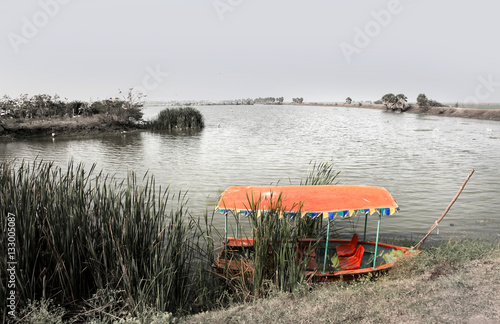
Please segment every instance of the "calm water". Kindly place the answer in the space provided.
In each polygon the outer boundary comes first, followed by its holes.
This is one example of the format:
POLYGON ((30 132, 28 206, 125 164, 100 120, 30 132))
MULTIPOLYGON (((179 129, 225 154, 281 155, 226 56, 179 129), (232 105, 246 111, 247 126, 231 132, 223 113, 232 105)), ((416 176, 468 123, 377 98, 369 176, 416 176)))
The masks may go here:
MULTIPOLYGON (((148 171, 156 176, 157 184, 169 185, 173 192, 188 190, 189 204, 192 214, 201 214, 212 210, 219 194, 230 185, 265 185, 278 182, 282 184, 296 184, 306 175, 312 161, 332 161, 341 172, 340 183, 384 186, 391 192, 401 207, 401 213, 383 218, 382 229, 386 235, 403 235, 415 239, 421 236, 441 214, 454 196, 472 168, 476 170, 461 196, 439 226, 440 235, 433 234, 429 240, 447 239, 451 237, 483 237, 495 240, 500 239, 500 174, 498 167, 500 160, 500 122, 446 117, 388 113, 378 110, 336 107, 257 106, 211 106, 197 107, 204 116, 207 127, 202 131, 186 134, 157 134, 142 132, 123 135, 101 135, 89 137, 65 138, 61 137, 0 142, 0 158, 33 160, 37 156, 64 167, 70 159, 90 165, 95 162, 104 171, 122 177, 129 171, 135 171, 141 175, 148 171)), ((145 107, 145 117, 157 114, 161 107, 145 107)), ((217 225, 223 228, 223 216, 217 216, 217 225)), ((370 229, 375 229, 376 217, 370 223, 370 229)), ((357 225, 355 219, 348 227, 357 225)), ((362 220, 356 230, 361 231, 362 220)))

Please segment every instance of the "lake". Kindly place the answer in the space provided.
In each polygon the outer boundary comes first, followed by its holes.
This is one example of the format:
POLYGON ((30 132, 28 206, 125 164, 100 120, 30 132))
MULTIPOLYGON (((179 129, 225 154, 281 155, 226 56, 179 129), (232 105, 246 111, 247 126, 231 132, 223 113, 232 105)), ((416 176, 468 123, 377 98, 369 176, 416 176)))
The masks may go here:
MULTIPOLYGON (((255 105, 251 106, 198 106, 205 119, 206 128, 201 131, 182 133, 153 133, 145 131, 126 134, 24 139, 0 143, 0 158, 33 160, 38 157, 65 167, 70 159, 90 165, 97 162, 97 168, 121 178, 130 170, 142 176, 146 172, 155 175, 157 185, 170 186, 171 192, 187 191, 188 205, 193 215, 201 215, 207 211, 211 213, 219 195, 227 186, 236 185, 298 184, 311 168, 311 162, 332 161, 340 172, 339 183, 383 186, 390 191, 400 206, 400 213, 382 218, 382 232, 387 236, 402 236, 418 240, 440 216, 456 193, 472 168, 476 171, 453 207, 439 226, 440 235, 434 233, 428 241, 464 237, 496 240, 500 239, 500 216, 497 210, 500 203, 500 122, 492 121, 386 112, 374 109, 314 106, 255 105)), ((362 232, 363 218, 355 218, 344 226, 362 232)), ((159 106, 147 106, 144 110, 146 119, 155 115, 163 108, 159 106)), ((216 226, 223 229, 223 215, 215 215, 216 226)), ((369 230, 376 229, 376 216, 369 221, 369 230)))

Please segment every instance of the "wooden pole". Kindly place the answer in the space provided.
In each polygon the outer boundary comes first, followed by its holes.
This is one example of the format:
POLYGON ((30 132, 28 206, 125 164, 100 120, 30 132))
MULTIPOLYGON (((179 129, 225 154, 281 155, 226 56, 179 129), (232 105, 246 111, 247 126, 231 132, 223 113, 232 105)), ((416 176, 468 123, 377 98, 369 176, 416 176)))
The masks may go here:
POLYGON ((441 216, 432 226, 428 232, 422 240, 413 248, 411 249, 415 249, 418 250, 424 242, 434 229, 438 226, 439 222, 443 219, 450 209, 459 196, 463 190, 468 181, 474 172, 475 171, 473 168, 465 180, 458 192, 448 206, 444 212, 441 216))

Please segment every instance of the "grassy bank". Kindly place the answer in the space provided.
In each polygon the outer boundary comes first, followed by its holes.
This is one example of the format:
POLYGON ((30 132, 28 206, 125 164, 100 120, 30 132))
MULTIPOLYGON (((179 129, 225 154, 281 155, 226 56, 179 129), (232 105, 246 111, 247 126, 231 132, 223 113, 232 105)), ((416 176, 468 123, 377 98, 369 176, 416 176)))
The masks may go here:
MULTIPOLYGON (((415 104, 413 104, 403 112, 405 113, 410 113, 432 115, 437 115, 453 117, 472 118, 477 119, 496 120, 500 120, 500 109, 496 109, 495 106, 490 107, 486 106, 479 108, 455 107, 420 107, 415 104)), ((322 106, 332 106, 345 107, 364 108, 386 110, 385 104, 376 104, 358 103, 354 104, 340 103, 305 103, 299 105, 322 106)))
POLYGON ((474 241, 445 242, 437 246, 425 248, 420 255, 400 263, 391 271, 390 275, 373 280, 366 279, 355 283, 346 283, 338 282, 314 287, 304 286, 302 290, 294 294, 276 292, 274 297, 250 303, 236 305, 220 311, 204 313, 180 319, 180 322, 193 323, 347 323, 496 323, 500 321, 500 245, 474 241))

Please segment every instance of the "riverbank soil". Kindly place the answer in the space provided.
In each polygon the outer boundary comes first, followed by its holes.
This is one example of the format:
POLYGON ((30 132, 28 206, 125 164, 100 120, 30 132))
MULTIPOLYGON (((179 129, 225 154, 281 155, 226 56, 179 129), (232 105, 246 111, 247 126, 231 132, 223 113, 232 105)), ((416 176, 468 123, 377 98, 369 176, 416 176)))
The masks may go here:
POLYGON ((0 137, 8 138, 31 137, 45 137, 67 135, 84 135, 107 132, 131 131, 138 128, 138 126, 122 120, 115 116, 105 115, 96 115, 89 117, 76 117, 72 118, 68 117, 57 118, 33 119, 0 119, 0 137))
MULTIPOLYGON (((410 113, 432 115, 438 115, 454 117, 470 118, 492 120, 496 120, 500 121, 500 109, 484 109, 470 108, 448 107, 421 107, 417 105, 413 105, 404 111, 406 113, 410 113)), ((386 110, 392 113, 392 109, 387 110, 384 104, 362 104, 361 106, 358 104, 347 104, 343 103, 339 104, 331 103, 306 103, 302 105, 323 106, 331 106, 346 107, 365 108, 386 110)), ((394 112, 400 112, 400 109, 395 109, 394 112)))
POLYGON ((438 115, 456 117, 471 118, 493 120, 500 120, 500 109, 480 109, 468 108, 446 107, 425 107, 413 106, 404 112, 421 114, 438 115))
POLYGON ((351 284, 341 283, 331 283, 298 297, 294 295, 284 295, 250 304, 231 307, 222 311, 199 314, 185 319, 189 323, 325 323, 492 323, 500 323, 500 254, 497 250, 493 255, 454 266, 447 264, 438 264, 418 274, 398 274, 398 268, 394 269, 392 274, 373 281, 360 282, 351 284))

